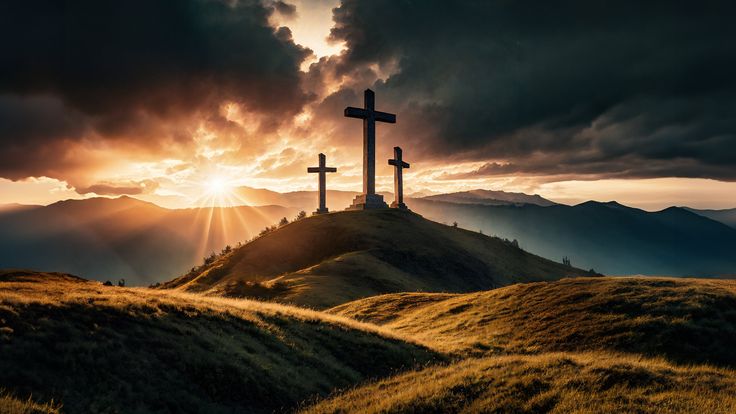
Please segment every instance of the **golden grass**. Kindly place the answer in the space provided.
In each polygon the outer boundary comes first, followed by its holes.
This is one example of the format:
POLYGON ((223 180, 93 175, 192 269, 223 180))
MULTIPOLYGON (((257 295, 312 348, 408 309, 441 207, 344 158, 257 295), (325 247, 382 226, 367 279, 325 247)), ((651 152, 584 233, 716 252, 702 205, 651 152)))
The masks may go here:
POLYGON ((440 351, 463 355, 484 355, 490 353, 534 353, 556 351, 610 350, 666 357, 672 360, 687 363, 708 363, 736 366, 736 280, 677 279, 669 278, 576 278, 552 282, 520 284, 490 291, 462 295, 408 293, 378 296, 338 306, 329 312, 377 323, 428 344, 440 351))
POLYGON ((465 360, 445 366, 436 366, 374 382, 322 401, 313 406, 304 408, 303 413, 391 413, 406 412, 437 413, 641 413, 736 413, 736 378, 733 371, 704 366, 690 367, 675 366, 661 359, 643 359, 639 357, 604 353, 553 353, 530 356, 507 356, 465 360))
POLYGON ((62 274, 0 272, 0 384, 14 393, 0 397, 0 402, 16 412, 53 412, 57 407, 32 401, 61 401, 68 412, 126 411, 264 412, 299 409, 310 413, 387 412, 607 413, 611 412, 662 413, 730 413, 736 411, 736 281, 657 278, 580 278, 516 285, 490 291, 465 294, 391 294, 356 301, 331 309, 332 314, 271 303, 213 297, 168 290, 108 287, 62 274))
POLYGON ((0 272, 0 387, 11 388, 15 395, 61 401, 70 412, 111 411, 233 411, 265 412, 293 406, 303 399, 355 384, 366 379, 385 375, 443 357, 434 352, 389 330, 338 316, 286 306, 252 301, 209 297, 181 292, 134 288, 103 287, 100 283, 83 281, 66 275, 0 272))
POLYGON ((35 402, 30 398, 23 400, 17 398, 8 393, 0 391, 0 414, 59 414, 61 406, 52 402, 44 404, 35 402))

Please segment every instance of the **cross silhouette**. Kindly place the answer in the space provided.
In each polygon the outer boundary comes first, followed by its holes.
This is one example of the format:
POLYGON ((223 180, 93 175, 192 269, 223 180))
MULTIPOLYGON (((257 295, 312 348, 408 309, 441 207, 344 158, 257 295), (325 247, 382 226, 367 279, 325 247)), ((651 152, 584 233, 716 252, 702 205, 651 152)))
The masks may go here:
POLYGON ((326 206, 326 173, 331 172, 335 172, 338 170, 333 167, 326 167, 326 156, 321 152, 318 157, 319 159, 319 167, 308 167, 308 173, 319 173, 319 192, 318 196, 319 202, 319 208, 315 212, 315 214, 320 214, 327 213, 328 209, 326 206))
POLYGON ((396 115, 375 110, 375 93, 371 90, 367 88, 364 92, 364 108, 348 107, 344 109, 344 116, 363 120, 363 204, 367 207, 371 205, 377 207, 381 204, 385 207, 381 196, 375 195, 375 122, 396 123, 396 115))
POLYGON ((394 184, 395 200, 391 205, 392 208, 408 209, 407 208, 403 201, 403 169, 411 166, 402 160, 402 149, 398 146, 394 148, 394 159, 389 159, 388 164, 394 166, 394 184))

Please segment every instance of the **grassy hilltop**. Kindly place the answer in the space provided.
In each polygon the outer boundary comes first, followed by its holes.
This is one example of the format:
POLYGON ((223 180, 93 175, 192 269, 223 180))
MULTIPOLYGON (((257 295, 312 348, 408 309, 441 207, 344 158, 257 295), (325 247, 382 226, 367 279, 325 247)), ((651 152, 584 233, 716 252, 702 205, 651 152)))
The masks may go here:
POLYGON ((398 375, 361 386, 304 409, 311 413, 366 412, 402 412, 599 413, 622 412, 653 413, 733 413, 736 409, 736 357, 732 351, 736 345, 736 281, 629 278, 582 278, 510 286, 492 291, 467 294, 391 294, 361 300, 333 308, 331 312, 377 323, 458 358, 456 362, 398 375))
POLYGON ((468 292, 494 288, 518 282, 553 280, 568 276, 590 275, 585 271, 557 263, 526 252, 500 239, 430 221, 411 212, 392 209, 386 210, 341 212, 311 217, 288 224, 239 248, 208 265, 163 285, 167 288, 229 296, 271 299, 319 308, 326 308, 356 299, 384 293, 413 291, 436 292, 468 292))
POLYGON ((442 357, 437 353, 387 330, 345 318, 292 307, 241 300, 213 298, 179 292, 107 287, 68 275, 5 271, 0 274, 0 387, 12 392, 19 400, 5 396, 1 406, 19 405, 29 396, 43 403, 53 400, 62 403, 64 412, 117 412, 146 411, 181 412, 264 412, 295 406, 300 401, 363 381, 442 357))
POLYGON ((477 355, 489 353, 529 353, 567 351, 609 350, 665 357, 681 363, 707 363, 736 366, 736 304, 736 280, 653 278, 575 278, 546 283, 519 284, 490 291, 458 295, 407 293, 376 296, 335 307, 330 312, 377 324, 431 344, 434 348, 450 353, 477 355))

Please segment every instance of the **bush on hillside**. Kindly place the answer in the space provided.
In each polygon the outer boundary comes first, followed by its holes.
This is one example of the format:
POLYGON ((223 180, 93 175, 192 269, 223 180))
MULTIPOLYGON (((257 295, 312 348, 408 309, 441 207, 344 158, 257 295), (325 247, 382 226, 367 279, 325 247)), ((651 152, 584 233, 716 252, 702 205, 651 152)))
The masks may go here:
POLYGON ((203 265, 206 266, 212 264, 217 258, 217 256, 215 252, 212 252, 210 255, 204 258, 203 259, 203 265))

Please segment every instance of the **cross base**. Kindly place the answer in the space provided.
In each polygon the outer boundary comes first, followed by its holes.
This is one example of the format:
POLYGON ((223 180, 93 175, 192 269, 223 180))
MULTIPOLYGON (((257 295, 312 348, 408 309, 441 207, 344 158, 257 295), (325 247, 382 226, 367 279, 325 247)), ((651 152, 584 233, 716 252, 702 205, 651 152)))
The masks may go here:
POLYGON ((382 195, 376 194, 360 194, 354 198, 351 206, 346 209, 349 210, 358 210, 377 209, 381 209, 388 208, 388 205, 384 201, 382 195))
POLYGON ((402 203, 398 203, 395 201, 391 203, 390 207, 392 208, 396 208, 401 209, 408 210, 408 208, 405 203, 401 202, 402 203))
POLYGON ((325 207, 326 208, 318 208, 314 213, 313 211, 313 215, 316 215, 325 214, 329 212, 329 209, 325 207))

